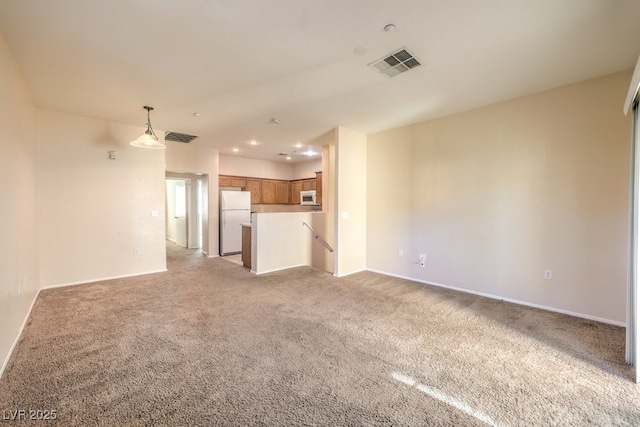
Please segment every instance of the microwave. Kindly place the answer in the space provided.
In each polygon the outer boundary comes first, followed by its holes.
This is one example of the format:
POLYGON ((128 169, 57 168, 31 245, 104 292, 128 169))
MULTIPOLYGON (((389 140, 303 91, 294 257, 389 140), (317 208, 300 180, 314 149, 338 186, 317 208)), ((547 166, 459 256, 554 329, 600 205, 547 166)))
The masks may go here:
POLYGON ((300 204, 303 205, 317 205, 316 196, 316 190, 306 190, 300 192, 300 204))

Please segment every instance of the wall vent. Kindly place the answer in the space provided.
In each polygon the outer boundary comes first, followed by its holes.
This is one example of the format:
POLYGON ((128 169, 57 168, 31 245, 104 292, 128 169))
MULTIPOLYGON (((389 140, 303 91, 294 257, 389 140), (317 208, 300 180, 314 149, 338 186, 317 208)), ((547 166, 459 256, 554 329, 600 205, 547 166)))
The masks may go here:
POLYGON ((195 139, 197 138, 197 136, 179 132, 173 131, 167 131, 165 134, 165 140, 178 142, 185 143, 189 143, 195 139))
POLYGON ((387 77, 393 77, 417 67, 422 64, 411 54, 404 48, 399 50, 369 64, 369 66, 387 77))

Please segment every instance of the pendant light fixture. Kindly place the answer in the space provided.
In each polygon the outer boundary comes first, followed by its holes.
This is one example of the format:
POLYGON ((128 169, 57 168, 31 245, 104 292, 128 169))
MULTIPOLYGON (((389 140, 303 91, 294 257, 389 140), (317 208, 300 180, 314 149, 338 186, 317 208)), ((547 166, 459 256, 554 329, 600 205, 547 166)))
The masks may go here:
POLYGON ((152 128, 150 120, 150 112, 155 108, 148 106, 142 107, 147 110, 147 114, 148 118, 147 123, 147 129, 144 134, 143 134, 129 144, 136 147, 144 148, 153 149, 165 149, 166 147, 163 143, 158 140, 158 138, 152 128))

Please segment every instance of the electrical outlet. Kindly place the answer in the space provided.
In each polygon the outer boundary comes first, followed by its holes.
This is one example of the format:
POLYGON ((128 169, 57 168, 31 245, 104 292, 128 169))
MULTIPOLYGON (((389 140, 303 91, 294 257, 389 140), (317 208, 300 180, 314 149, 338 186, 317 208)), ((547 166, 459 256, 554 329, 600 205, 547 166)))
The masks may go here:
POLYGON ((400 257, 404 256, 404 253, 402 249, 399 249, 398 252, 398 256, 400 257))
POLYGON ((552 270, 548 269, 544 270, 544 279, 549 280, 553 279, 552 278, 552 270))
POLYGON ((139 248, 134 248, 134 254, 136 255, 140 255, 141 253, 141 249, 139 248))
POLYGON ((419 264, 421 268, 425 268, 426 264, 426 254, 419 254, 419 264))

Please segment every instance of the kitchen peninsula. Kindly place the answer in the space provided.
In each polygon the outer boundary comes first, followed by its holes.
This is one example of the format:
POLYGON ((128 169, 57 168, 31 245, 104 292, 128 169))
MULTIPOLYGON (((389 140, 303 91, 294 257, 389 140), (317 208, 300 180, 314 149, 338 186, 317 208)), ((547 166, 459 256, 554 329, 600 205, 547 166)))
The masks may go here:
POLYGON ((242 231, 243 236, 242 253, 243 264, 256 274, 262 274, 302 266, 310 266, 326 271, 333 272, 333 254, 317 241, 311 231, 304 225, 305 223, 317 230, 320 235, 332 245, 332 233, 327 232, 330 228, 328 214, 323 212, 271 212, 267 213, 252 213, 252 222, 248 224, 243 224, 242 231))

